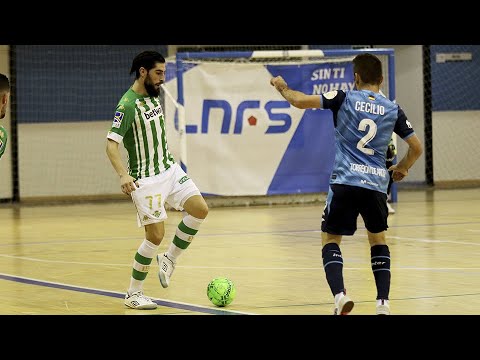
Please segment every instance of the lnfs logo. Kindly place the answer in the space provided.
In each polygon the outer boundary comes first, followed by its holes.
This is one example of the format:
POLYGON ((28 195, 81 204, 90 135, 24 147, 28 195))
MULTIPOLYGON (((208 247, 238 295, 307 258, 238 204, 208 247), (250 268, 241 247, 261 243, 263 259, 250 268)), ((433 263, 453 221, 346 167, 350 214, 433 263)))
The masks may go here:
MULTIPOLYGON (((201 126, 200 133, 204 134, 208 133, 210 114, 212 109, 223 109, 223 116, 221 126, 221 134, 241 134, 244 126, 244 118, 247 118, 248 125, 256 127, 258 119, 252 115, 248 116, 248 109, 261 109, 261 105, 259 100, 249 100, 243 101, 235 108, 226 100, 203 99, 201 126), (232 118, 234 118, 233 132, 230 131, 232 118)), ((278 111, 278 109, 285 109, 290 108, 290 104, 286 101, 271 100, 265 103, 263 109, 266 113, 267 118, 270 122, 265 134, 274 134, 285 133, 290 129, 292 122, 291 116, 287 113, 278 111)), ((186 133, 198 133, 198 125, 186 125, 186 133)))

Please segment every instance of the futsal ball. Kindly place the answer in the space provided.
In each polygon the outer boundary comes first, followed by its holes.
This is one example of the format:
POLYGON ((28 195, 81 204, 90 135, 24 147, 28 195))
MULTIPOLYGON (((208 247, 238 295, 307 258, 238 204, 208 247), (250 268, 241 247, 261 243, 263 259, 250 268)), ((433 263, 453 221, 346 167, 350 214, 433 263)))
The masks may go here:
POLYGON ((234 299, 236 295, 236 289, 234 283, 230 280, 224 277, 218 277, 212 280, 211 280, 207 287, 207 296, 210 301, 215 305, 219 307, 224 307, 230 304, 234 299))

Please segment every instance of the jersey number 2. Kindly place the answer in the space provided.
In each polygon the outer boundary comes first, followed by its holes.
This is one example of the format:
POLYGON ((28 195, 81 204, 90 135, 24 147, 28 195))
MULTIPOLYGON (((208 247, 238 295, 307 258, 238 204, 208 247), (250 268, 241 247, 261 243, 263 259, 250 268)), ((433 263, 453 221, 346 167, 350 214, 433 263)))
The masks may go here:
POLYGON ((374 154, 374 150, 365 146, 376 136, 377 129, 377 126, 375 122, 371 119, 365 118, 360 121, 358 128, 360 131, 365 132, 368 126, 368 130, 367 134, 360 139, 357 144, 357 149, 368 155, 372 155, 374 154))

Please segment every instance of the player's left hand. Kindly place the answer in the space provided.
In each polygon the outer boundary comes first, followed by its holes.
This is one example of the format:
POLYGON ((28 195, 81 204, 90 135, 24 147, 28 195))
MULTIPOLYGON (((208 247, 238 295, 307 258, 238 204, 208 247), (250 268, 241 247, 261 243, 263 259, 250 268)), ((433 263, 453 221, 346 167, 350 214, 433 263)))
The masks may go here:
POLYGON ((392 177, 395 182, 398 182, 404 179, 408 174, 408 169, 400 168, 399 169, 398 164, 394 164, 396 165, 393 165, 387 170, 392 171, 393 171, 392 176, 392 177))

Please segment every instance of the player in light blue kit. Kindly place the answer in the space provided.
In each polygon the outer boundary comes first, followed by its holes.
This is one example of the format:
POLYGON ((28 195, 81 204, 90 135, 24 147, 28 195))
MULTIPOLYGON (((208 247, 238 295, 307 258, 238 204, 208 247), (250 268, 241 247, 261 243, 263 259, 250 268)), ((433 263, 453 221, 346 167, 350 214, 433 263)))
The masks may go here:
POLYGON ((322 217, 322 256, 326 278, 334 298, 335 306, 334 315, 348 315, 355 304, 346 294, 343 276, 343 262, 340 246, 343 235, 353 235, 357 229, 357 219, 360 214, 365 224, 371 249, 371 265, 377 290, 376 313, 382 315, 390 315, 389 297, 391 277, 390 266, 390 253, 385 237, 388 213, 386 202, 389 177, 386 161, 387 148, 393 132, 406 142, 409 147, 407 153, 397 164, 390 167, 394 181, 401 181, 422 153, 422 146, 403 110, 398 105, 380 94, 380 87, 383 81, 381 61, 374 54, 364 53, 356 56, 353 60, 355 90, 345 91, 333 91, 318 95, 310 95, 289 88, 282 76, 273 77, 270 82, 291 105, 301 109, 319 108, 332 110, 335 130, 335 158, 326 203, 322 217))

